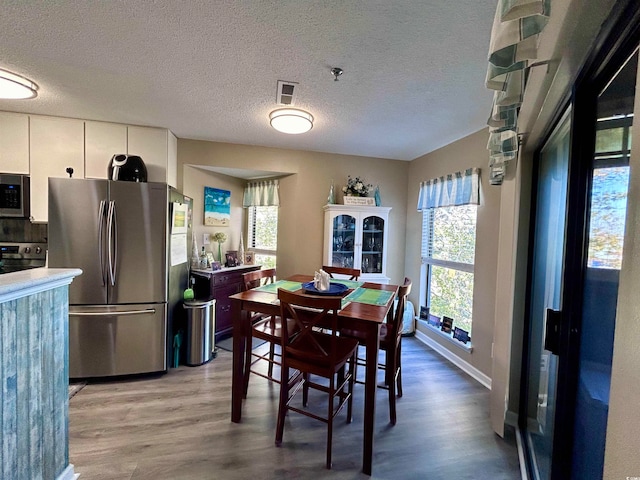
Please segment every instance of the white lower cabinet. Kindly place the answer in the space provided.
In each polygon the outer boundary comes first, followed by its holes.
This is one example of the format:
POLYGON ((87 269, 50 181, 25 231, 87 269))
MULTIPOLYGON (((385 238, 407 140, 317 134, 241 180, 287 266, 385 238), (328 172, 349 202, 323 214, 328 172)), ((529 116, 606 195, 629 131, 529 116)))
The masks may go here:
POLYGON ((46 222, 48 218, 48 177, 67 177, 66 168, 73 168, 73 178, 84 178, 84 121, 56 117, 30 116, 30 163, 31 217, 34 222, 46 222))
POLYGON ((360 280, 387 284, 390 279, 386 275, 388 256, 388 222, 390 207, 357 206, 347 205, 327 205, 323 208, 325 213, 323 265, 327 265, 361 269, 361 275, 360 280))
POLYGON ((5 112, 0 112, 0 173, 23 174, 29 174, 29 116, 24 114, 5 112))

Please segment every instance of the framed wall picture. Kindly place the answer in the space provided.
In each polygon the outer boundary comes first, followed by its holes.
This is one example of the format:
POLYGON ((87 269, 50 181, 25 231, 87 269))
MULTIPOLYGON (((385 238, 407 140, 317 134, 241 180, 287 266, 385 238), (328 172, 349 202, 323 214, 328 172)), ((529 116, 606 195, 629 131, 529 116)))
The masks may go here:
POLYGON ((230 200, 231 193, 230 191, 204 186, 204 226, 230 226, 230 200))
POLYGON ((247 265, 254 265, 254 253, 252 252, 246 252, 244 256, 244 264, 247 265))

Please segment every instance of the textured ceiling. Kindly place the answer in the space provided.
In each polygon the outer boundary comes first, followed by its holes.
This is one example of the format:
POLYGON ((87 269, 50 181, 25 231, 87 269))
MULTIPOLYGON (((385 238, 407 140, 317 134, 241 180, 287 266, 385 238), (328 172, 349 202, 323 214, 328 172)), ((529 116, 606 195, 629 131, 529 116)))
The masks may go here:
POLYGON ((206 1, 202 0, 0 1, 0 66, 33 79, 40 87, 38 99, 26 101, 0 100, 0 110, 26 112, 169 128, 177 137, 407 160, 411 160, 483 128, 490 110, 491 94, 484 86, 487 53, 496 0, 442 0, 206 1), (303 135, 285 135, 270 128, 267 114, 276 107, 277 80, 298 82, 296 106, 314 114, 314 129, 303 135), (345 72, 335 83, 329 69, 337 65, 345 72))

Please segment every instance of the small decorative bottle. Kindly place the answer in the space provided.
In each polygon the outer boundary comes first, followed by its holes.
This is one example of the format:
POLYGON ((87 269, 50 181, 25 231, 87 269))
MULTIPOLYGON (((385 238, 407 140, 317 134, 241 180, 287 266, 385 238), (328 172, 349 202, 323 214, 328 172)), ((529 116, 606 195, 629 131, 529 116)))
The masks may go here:
POLYGON ((375 203, 376 206, 381 206, 381 199, 378 185, 376 185, 374 193, 375 203))
POLYGON ((332 179, 331 183, 328 198, 326 203, 330 205, 335 204, 335 197, 334 182, 332 179))
POLYGON ((204 246, 202 246, 202 250, 201 251, 199 264, 201 269, 207 269, 208 265, 208 262, 204 246))

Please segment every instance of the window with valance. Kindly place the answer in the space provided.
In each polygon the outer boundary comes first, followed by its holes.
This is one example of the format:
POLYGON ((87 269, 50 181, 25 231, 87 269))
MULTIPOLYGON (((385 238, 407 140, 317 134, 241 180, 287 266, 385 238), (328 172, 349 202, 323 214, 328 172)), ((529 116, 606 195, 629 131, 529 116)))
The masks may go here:
POLYGON ((267 268, 275 267, 277 258, 277 233, 279 200, 279 184, 278 180, 249 182, 244 190, 243 205, 247 210, 247 226, 248 236, 247 243, 248 249, 254 252, 255 262, 267 268))
POLYGON ((445 316, 452 318, 455 326, 463 329, 470 333, 472 325, 474 271, 477 207, 480 202, 479 178, 480 170, 476 167, 420 183, 418 209, 423 215, 421 242, 421 258, 426 280, 426 302, 431 314, 441 318, 445 316))

